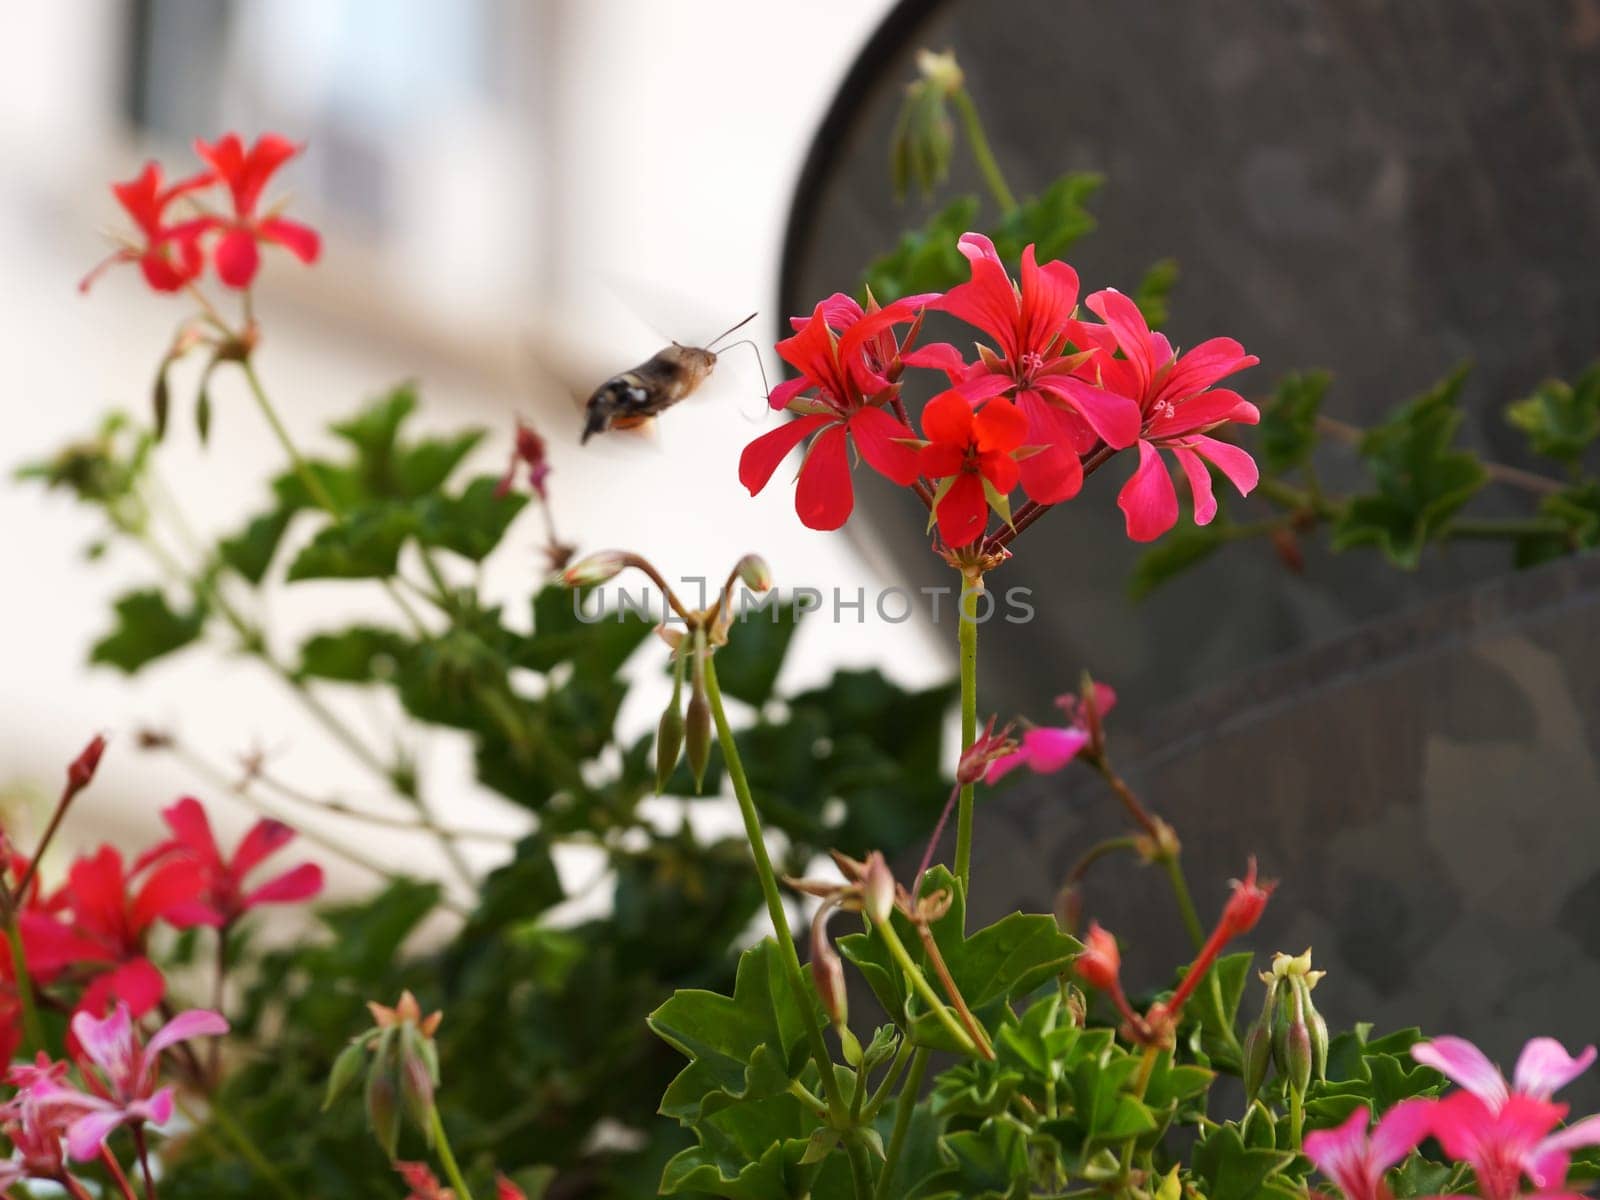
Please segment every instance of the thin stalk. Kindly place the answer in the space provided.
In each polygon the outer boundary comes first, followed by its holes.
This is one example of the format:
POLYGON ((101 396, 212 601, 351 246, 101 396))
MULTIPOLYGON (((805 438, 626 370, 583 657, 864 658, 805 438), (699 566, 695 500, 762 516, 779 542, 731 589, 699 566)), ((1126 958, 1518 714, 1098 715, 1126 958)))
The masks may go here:
POLYGON ((983 1056, 992 1060, 995 1056, 992 1044, 986 1032, 974 1016, 950 973, 931 931, 927 924, 918 922, 917 929, 929 961, 934 968, 943 989, 963 1025, 983 1056))
POLYGON ((972 153, 989 189, 1005 215, 1011 215, 1018 207, 1015 197, 1007 183, 992 150, 975 105, 965 87, 960 87, 951 94, 963 124, 972 153))
POLYGON ((930 1054, 928 1048, 920 1047, 913 1054, 909 1071, 898 1097, 895 1121, 885 1155, 885 1159, 873 1200, 890 1200, 892 1182, 909 1129, 910 1123, 921 1089, 930 1054))
POLYGON ((736 796, 770 919, 773 924, 780 957, 803 1017, 811 1055, 819 1072, 821 1085, 831 1115, 840 1120, 844 1117, 844 1108, 834 1073, 814 1008, 814 996, 805 981, 747 776, 726 713, 712 655, 705 655, 703 669, 703 681, 727 771, 736 796))
POLYGON ((869 1123, 873 1121, 909 1061, 914 1049, 909 1037, 904 1037, 894 1059, 872 1096, 866 1108, 866 1119, 869 1123))
POLYGON ((143 1181, 146 1200, 156 1200, 157 1193, 150 1163, 147 1142, 144 1129, 139 1125, 134 1125, 132 1133, 143 1181))
POLYGON ((106 1144, 102 1143, 100 1150, 100 1156, 125 1200, 139 1200, 127 1176, 122 1169, 115 1156, 106 1144))
MULTIPOLYGON (((90 1196, 81 1183, 70 1173, 63 1173, 59 1179, 55 1181, 75 1200, 91 1200, 90 1196)), ((24 1196, 31 1196, 31 1192, 25 1192, 24 1196)))
POLYGON ((1304 1118, 1304 1098, 1302 1093, 1291 1085, 1288 1089, 1289 1097, 1289 1111, 1292 1147, 1297 1153, 1302 1149, 1304 1118))
MULTIPOLYGON (((1206 934, 1195 905, 1178 854, 1163 855, 1162 861, 1186 928, 1198 952, 1206 943, 1206 934)), ((1207 970, 1207 997, 1228 1047, 1242 1058, 1242 1051, 1232 1024, 1228 1020, 1218 972, 1207 970)))
MULTIPOLYGON (((969 1053, 981 1054, 978 1044, 963 1026, 944 1001, 933 988, 900 939, 891 919, 875 926, 882 936, 892 955, 915 989, 952 1037, 969 1053)), ((993 1058, 992 1048, 985 1057, 993 1058)))
MULTIPOLYGON (((977 649, 978 623, 976 617, 976 597, 982 589, 982 576, 966 581, 958 607, 958 627, 960 658, 961 704, 961 749, 963 756, 976 739, 977 723, 977 649)), ((965 895, 969 891, 974 818, 974 784, 963 784, 958 801, 955 867, 965 895)))
POLYGON ((433 1106, 430 1113, 431 1129, 436 1150, 458 1200, 472 1200, 472 1195, 463 1177, 452 1150, 437 1107, 433 1106))
POLYGON ((859 1138, 850 1133, 845 1136, 845 1148, 851 1170, 854 1194, 860 1200, 869 1200, 873 1191, 868 1157, 864 1146, 859 1138))
POLYGON ((233 1145, 239 1155, 282 1200, 299 1200, 299 1194, 291 1188, 277 1169, 265 1156, 249 1135, 213 1095, 208 1102, 206 1122, 200 1121, 194 1113, 185 1110, 190 1119, 203 1127, 208 1123, 221 1131, 225 1140, 233 1145))
POLYGON ((27 963, 14 897, 7 902, 7 934, 14 977, 14 985, 18 999, 24 1036, 22 1050, 26 1056, 45 1048, 45 1041, 36 1006, 34 986, 27 963))

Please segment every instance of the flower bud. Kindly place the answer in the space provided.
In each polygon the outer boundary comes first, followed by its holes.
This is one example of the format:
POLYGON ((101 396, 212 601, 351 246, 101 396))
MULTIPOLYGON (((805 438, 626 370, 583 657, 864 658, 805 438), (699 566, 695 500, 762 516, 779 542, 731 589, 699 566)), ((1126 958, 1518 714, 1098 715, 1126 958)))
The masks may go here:
POLYGON ((1275 880, 1257 885, 1257 867, 1255 857, 1250 857, 1245 879, 1234 881, 1233 890, 1224 909, 1219 927, 1225 938, 1234 938, 1249 932, 1258 922, 1270 896, 1276 886, 1275 880))
POLYGON ((701 680, 697 678, 691 692, 685 717, 684 738, 687 758, 695 783, 697 794, 700 789, 709 761, 712 738, 712 713, 701 680))
POLYGON ((991 715, 982 731, 960 757, 956 773, 957 783, 964 787, 984 781, 991 763, 1016 751, 1018 744, 1010 735, 1013 727, 1010 722, 996 734, 994 728, 997 717, 991 715))
POLYGON ((773 587, 773 579, 769 566, 763 558, 754 554, 747 554, 738 561, 735 572, 739 579, 751 590, 758 593, 765 593, 773 587))
POLYGON ((1079 977, 1086 985, 1101 990, 1112 990, 1120 986, 1120 952, 1114 936, 1097 923, 1092 921, 1085 939, 1085 947, 1075 961, 1074 966, 1079 977))
POLYGON ((828 901, 819 906, 812 923, 810 967, 814 985, 825 1012, 833 1025, 843 1029, 848 1021, 848 1001, 845 977, 840 957, 827 936, 826 924, 834 908, 834 902, 828 901))
POLYGON ((954 145, 954 124, 947 108, 947 98, 963 86, 964 74, 950 51, 939 55, 925 50, 919 53, 917 61, 921 77, 908 86, 891 144, 891 167, 896 196, 903 198, 912 183, 925 196, 947 177, 954 145))
POLYGON ((1281 1054, 1286 1080, 1294 1091, 1303 1095, 1308 1087, 1313 1070, 1313 1054, 1309 1030, 1305 1018, 1300 996, 1302 984, 1290 982, 1289 1016, 1284 1032, 1281 1054))
POLYGON ((1247 1102, 1253 1100, 1264 1083, 1272 1056, 1271 1037, 1270 1029, 1258 1022, 1248 1030, 1242 1046, 1242 1072, 1247 1102))
POLYGON ((393 1032, 389 1031, 380 1041, 376 1058, 368 1077, 365 1095, 365 1106, 370 1130, 390 1159, 395 1155, 399 1136, 401 1116, 399 1093, 395 1077, 396 1065, 393 1049, 393 1032))
POLYGON ((1319 1081, 1326 1082, 1326 1076, 1330 1038, 1326 1020, 1314 1009, 1308 1007, 1307 1022, 1311 1044, 1313 1073, 1319 1081))
POLYGON ((406 1113, 415 1125, 432 1140, 432 1118, 435 1088, 437 1084, 435 1060, 424 1048, 425 1043, 414 1025, 402 1028, 399 1079, 401 1096, 406 1113))
POLYGON ((67 783, 64 799, 70 799, 89 785, 94 777, 106 747, 106 739, 100 735, 95 735, 69 766, 67 772, 67 783))
POLYGON ((619 551, 602 551, 586 556, 565 569, 560 578, 565 587, 588 587, 609 581, 628 566, 628 555, 619 551))
POLYGON ((895 881, 881 852, 873 851, 868 855, 862 880, 864 910, 875 925, 889 922, 893 911, 895 894, 895 881))
POLYGON ((322 1110, 327 1111, 359 1078, 368 1061, 368 1040, 364 1038, 353 1041, 337 1056, 329 1074, 322 1110))
POLYGON ((659 721, 655 748, 656 788, 658 794, 663 793, 681 755, 685 732, 685 723, 680 708, 680 696, 675 692, 659 721))

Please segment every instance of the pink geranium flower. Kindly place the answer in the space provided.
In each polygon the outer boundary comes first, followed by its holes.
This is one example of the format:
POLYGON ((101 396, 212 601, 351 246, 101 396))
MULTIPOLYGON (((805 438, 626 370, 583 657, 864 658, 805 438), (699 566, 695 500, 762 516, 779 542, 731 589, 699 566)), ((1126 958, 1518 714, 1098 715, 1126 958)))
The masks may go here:
POLYGON ((181 929, 198 925, 227 928, 251 909, 264 904, 301 902, 316 897, 323 888, 323 872, 317 864, 305 862, 252 887, 246 881, 254 869, 296 837, 293 829, 281 822, 264 818, 250 828, 229 858, 219 848, 202 804, 192 797, 184 797, 161 813, 174 836, 147 855, 144 862, 172 860, 192 863, 200 872, 202 883, 193 899, 179 903, 167 912, 167 919, 181 929))
POLYGON ((223 231, 213 254, 222 283, 234 288, 249 288, 259 267, 259 243, 281 244, 305 264, 314 263, 320 254, 320 236, 308 226, 273 213, 258 214, 261 195, 273 175, 301 148, 278 134, 262 134, 247 151, 238 135, 230 132, 213 144, 197 138, 193 149, 229 189, 233 206, 233 216, 217 221, 223 231))
POLYGON ((1393 1200, 1384 1178, 1386 1172, 1404 1159, 1429 1133, 1433 1102, 1419 1098, 1399 1102, 1382 1117, 1369 1135, 1370 1114, 1365 1106, 1359 1107, 1339 1126, 1305 1135, 1303 1151, 1322 1173, 1333 1180, 1347 1200, 1393 1200))
POLYGON ((1412 1047, 1412 1058, 1441 1072, 1463 1088, 1438 1102, 1433 1111, 1431 1131, 1451 1158, 1471 1164, 1483 1200, 1510 1200, 1521 1195, 1524 1177, 1534 1185, 1538 1196, 1562 1196, 1571 1152, 1576 1147, 1600 1145, 1600 1117, 1591 1117, 1557 1131, 1569 1108, 1550 1099, 1554 1093, 1586 1070, 1596 1059, 1593 1045, 1573 1057, 1553 1038, 1536 1038, 1527 1043, 1518 1059, 1511 1087, 1498 1069, 1475 1045, 1461 1038, 1445 1037, 1412 1047))
POLYGON ((1134 399, 1142 415, 1138 445, 1140 461, 1135 473, 1118 495, 1130 537, 1137 541, 1154 540, 1173 526, 1179 517, 1176 490, 1158 451, 1169 451, 1183 470, 1194 498, 1194 519, 1198 525, 1208 524, 1218 511, 1206 463, 1216 466, 1245 495, 1258 483, 1258 468, 1245 450, 1208 436, 1208 432, 1230 422, 1253 424, 1259 422, 1259 410, 1236 392, 1212 387, 1216 382, 1259 361, 1232 338, 1213 338, 1178 357, 1164 335, 1152 332, 1136 304, 1118 291, 1107 289, 1087 297, 1086 305, 1105 321, 1105 326, 1079 325, 1080 335, 1099 340, 1098 353, 1080 370, 1105 390, 1134 399))
MULTIPOLYGON (((988 769, 987 782, 993 784, 1020 766, 1026 766, 1038 774, 1052 774, 1066 767, 1092 740, 1089 717, 1081 698, 1076 692, 1057 697, 1056 704, 1068 716, 1068 724, 1060 727, 1034 727, 1023 733, 1016 751, 993 760, 988 769)), ((1111 686, 1097 682, 1093 686, 1093 702, 1097 718, 1103 718, 1116 704, 1116 693, 1111 686)))
POLYGON ((160 1057, 170 1047, 198 1036, 219 1036, 228 1032, 228 1022, 215 1012, 194 1009, 175 1016, 141 1046, 128 1005, 121 1003, 103 1020, 83 1011, 75 1016, 70 1027, 81 1049, 80 1065, 90 1091, 78 1091, 45 1076, 35 1080, 31 1089, 36 1097, 50 1103, 79 1110, 67 1129, 67 1148, 74 1159, 82 1161, 95 1157, 111 1132, 122 1125, 165 1124, 175 1107, 172 1087, 158 1086, 160 1057))
POLYGON ((881 308, 874 305, 864 310, 847 296, 836 295, 819 303, 809 318, 794 318, 796 333, 775 346, 780 356, 801 374, 776 386, 770 396, 772 407, 789 409, 797 417, 747 444, 740 458, 739 479, 753 496, 763 490, 782 461, 805 439, 815 434, 800 468, 795 503, 800 520, 811 529, 832 530, 843 526, 854 508, 849 448, 852 443, 869 466, 904 487, 918 478, 916 438, 910 427, 883 407, 895 396, 902 346, 893 333, 896 326, 916 321, 922 308, 938 296, 910 296, 881 308))
POLYGON ((1083 484, 1080 456, 1100 440, 1116 450, 1132 445, 1139 433, 1140 411, 1128 396, 1096 387, 1073 373, 1086 356, 1063 354, 1073 330, 1079 283, 1075 270, 1060 260, 1038 265, 1032 244, 1022 254, 1020 282, 1013 282, 989 237, 967 232, 957 244, 971 264, 971 280, 950 290, 935 306, 988 333, 999 353, 980 348, 980 361, 969 368, 956 348, 939 343, 906 356, 912 365, 941 367, 958 383, 988 382, 1010 397, 1026 419, 1026 442, 1034 452, 1020 460, 1020 479, 1027 496, 1040 503, 1056 503, 1075 496, 1083 484))

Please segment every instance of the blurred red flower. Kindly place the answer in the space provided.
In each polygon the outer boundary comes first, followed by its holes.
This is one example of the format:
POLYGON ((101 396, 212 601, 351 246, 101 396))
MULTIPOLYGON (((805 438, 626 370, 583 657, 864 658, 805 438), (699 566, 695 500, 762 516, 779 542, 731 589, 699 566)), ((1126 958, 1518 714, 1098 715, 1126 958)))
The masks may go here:
POLYGON ((165 220, 166 209, 178 198, 211 185, 216 177, 209 170, 164 187, 162 167, 152 160, 136 178, 112 185, 111 191, 136 225, 143 242, 127 244, 96 265, 80 282, 79 289, 86 292, 105 270, 118 263, 137 262, 149 286, 160 293, 178 291, 198 276, 203 268, 203 256, 198 239, 215 223, 213 218, 205 216, 170 224, 165 220))
POLYGON ((223 232, 213 252, 219 277, 228 287, 249 288, 259 268, 259 243, 281 244, 304 263, 314 263, 320 254, 320 235, 304 224, 281 217, 274 210, 260 216, 257 211, 262 192, 275 172, 301 149, 279 134, 262 134, 247 151, 236 133, 227 133, 213 145, 197 138, 194 147, 197 154, 229 189, 233 207, 233 216, 216 222, 223 232))

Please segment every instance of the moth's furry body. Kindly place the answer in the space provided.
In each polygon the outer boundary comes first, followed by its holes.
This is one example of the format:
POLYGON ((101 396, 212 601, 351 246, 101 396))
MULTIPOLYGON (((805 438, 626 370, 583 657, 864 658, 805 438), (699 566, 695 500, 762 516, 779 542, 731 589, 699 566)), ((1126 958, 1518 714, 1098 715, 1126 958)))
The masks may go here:
POLYGON ((594 434, 613 429, 633 428, 662 413, 693 393, 711 373, 717 363, 717 354, 710 350, 673 343, 639 366, 612 377, 594 391, 585 405, 585 421, 581 441, 585 442, 594 434))

